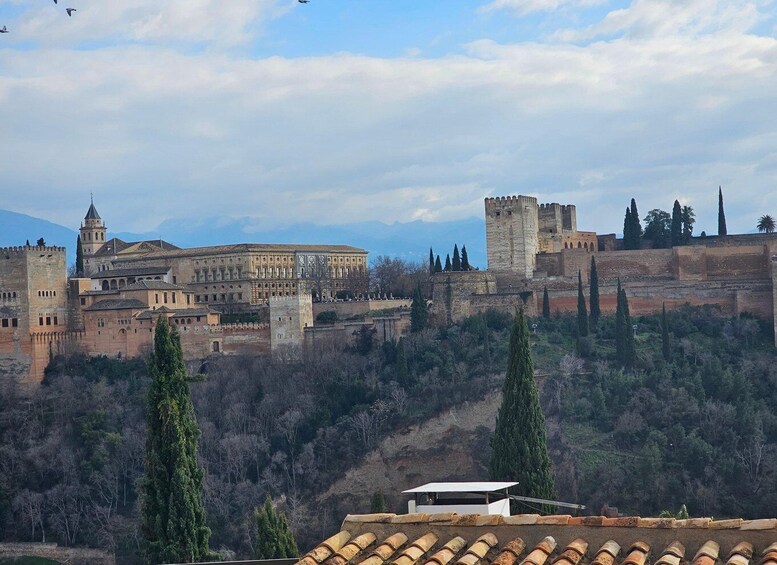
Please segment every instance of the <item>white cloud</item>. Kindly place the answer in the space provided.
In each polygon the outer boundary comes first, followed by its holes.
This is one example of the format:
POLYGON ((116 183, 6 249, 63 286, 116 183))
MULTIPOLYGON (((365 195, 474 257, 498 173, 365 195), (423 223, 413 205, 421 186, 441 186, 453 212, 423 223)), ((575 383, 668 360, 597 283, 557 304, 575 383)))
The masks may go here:
POLYGON ((480 7, 477 11, 484 13, 505 10, 513 12, 519 15, 525 15, 538 12, 551 12, 563 8, 574 8, 594 6, 606 3, 608 0, 492 0, 494 1, 480 7))

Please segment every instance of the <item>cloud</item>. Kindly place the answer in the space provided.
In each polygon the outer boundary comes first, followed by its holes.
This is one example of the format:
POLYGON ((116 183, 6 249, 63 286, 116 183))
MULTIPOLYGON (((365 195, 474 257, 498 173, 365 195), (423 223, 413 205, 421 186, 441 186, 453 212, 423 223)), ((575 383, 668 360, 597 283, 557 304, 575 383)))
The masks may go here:
POLYGON ((533 13, 542 12, 552 12, 563 8, 567 9, 572 8, 589 7, 604 4, 608 0, 492 0, 494 1, 480 7, 477 11, 484 13, 506 10, 522 16, 533 13))
POLYGON ((696 209, 699 229, 713 232, 718 185, 724 185, 730 229, 749 230, 756 214, 771 213, 777 184, 777 122, 771 93, 777 91, 777 40, 751 31, 763 14, 746 2, 739 4, 740 21, 721 3, 707 2, 709 17, 700 3, 668 15, 668 28, 654 17, 662 3, 636 0, 627 15, 605 17, 590 34, 598 40, 579 44, 560 41, 505 44, 486 39, 468 43, 462 53, 436 58, 378 58, 345 53, 315 57, 255 59, 216 49, 194 52, 156 43, 120 44, 87 51, 58 45, 28 50, 0 49, 0 120, 3 124, 0 197, 11 208, 74 226, 83 215, 91 191, 110 229, 145 232, 169 218, 253 217, 259 230, 306 221, 327 224, 370 220, 455 219, 481 215, 483 196, 528 193, 549 201, 578 204, 578 225, 606 233, 620 230, 624 206, 635 196, 642 212, 671 204, 680 195, 696 209))
POLYGON ((125 0, 119 1, 81 0, 73 17, 67 17, 63 7, 51 3, 29 7, 14 21, 14 36, 22 41, 32 41, 45 45, 78 45, 90 42, 130 42, 159 44, 198 43, 213 46, 229 46, 247 43, 258 34, 264 22, 278 17, 293 7, 291 0, 164 0, 125 0))

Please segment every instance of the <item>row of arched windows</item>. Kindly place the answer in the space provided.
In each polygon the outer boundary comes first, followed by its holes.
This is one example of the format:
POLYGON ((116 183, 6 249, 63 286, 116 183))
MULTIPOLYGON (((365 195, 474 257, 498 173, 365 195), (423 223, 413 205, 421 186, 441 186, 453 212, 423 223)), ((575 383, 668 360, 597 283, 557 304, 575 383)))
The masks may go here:
MULTIPOLYGON (((588 242, 582 243, 584 242, 577 241, 577 249, 583 249, 586 251, 593 251, 594 247, 593 243, 589 246, 588 242)), ((564 249, 574 249, 575 247, 574 243, 564 242, 564 249)))
POLYGON ((17 292, 2 292, 0 298, 4 301, 16 300, 17 298, 17 292))

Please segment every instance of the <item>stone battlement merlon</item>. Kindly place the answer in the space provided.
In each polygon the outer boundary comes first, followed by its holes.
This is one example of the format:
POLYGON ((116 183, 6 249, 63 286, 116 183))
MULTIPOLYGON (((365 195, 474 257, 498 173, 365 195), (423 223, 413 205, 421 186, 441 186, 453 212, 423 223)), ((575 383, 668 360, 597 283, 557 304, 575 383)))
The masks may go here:
POLYGON ((10 247, 4 247, 0 248, 0 255, 4 254, 7 255, 23 255, 31 252, 60 253, 66 253, 66 247, 48 246, 12 246, 10 247))

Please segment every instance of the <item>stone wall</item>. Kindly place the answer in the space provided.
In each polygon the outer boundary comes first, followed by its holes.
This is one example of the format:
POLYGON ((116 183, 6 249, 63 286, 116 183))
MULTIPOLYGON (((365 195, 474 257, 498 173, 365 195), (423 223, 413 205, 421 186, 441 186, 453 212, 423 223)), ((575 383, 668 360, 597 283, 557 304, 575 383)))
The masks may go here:
POLYGON ((361 300, 313 303, 313 312, 314 320, 321 312, 326 312, 333 311, 337 313, 339 319, 345 319, 357 316, 367 315, 371 312, 382 310, 397 309, 409 309, 413 300, 401 298, 403 299, 369 300, 361 300))
POLYGON ((312 300, 310 295, 298 295, 291 297, 274 297, 270 299, 270 341, 272 351, 291 348, 300 348, 304 343, 304 329, 313 326, 313 315, 312 300))
POLYGON ((492 271, 516 271, 528 278, 532 276, 535 266, 535 258, 538 251, 538 206, 536 198, 525 196, 513 196, 509 197, 486 198, 485 205, 488 269, 492 271))
POLYGON ((463 319, 479 311, 474 302, 474 295, 493 295, 497 293, 496 275, 492 273, 477 271, 451 272, 436 273, 433 277, 432 316, 437 324, 446 325, 463 319))

